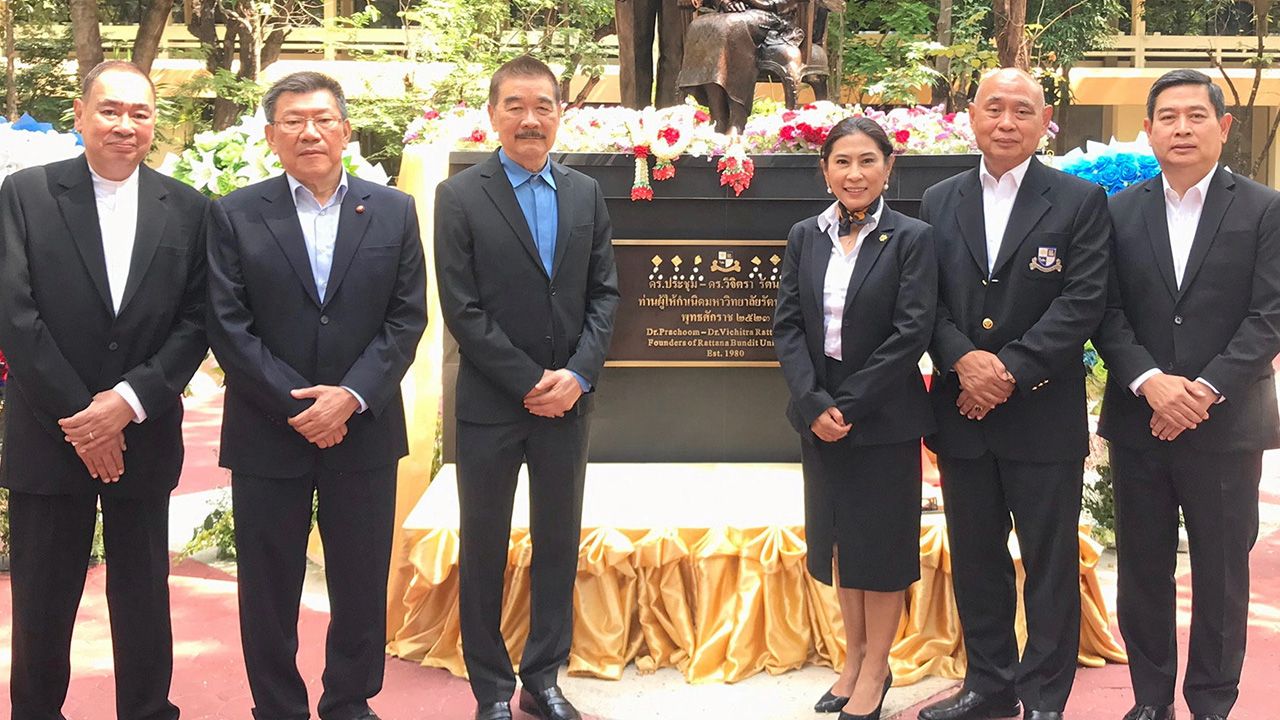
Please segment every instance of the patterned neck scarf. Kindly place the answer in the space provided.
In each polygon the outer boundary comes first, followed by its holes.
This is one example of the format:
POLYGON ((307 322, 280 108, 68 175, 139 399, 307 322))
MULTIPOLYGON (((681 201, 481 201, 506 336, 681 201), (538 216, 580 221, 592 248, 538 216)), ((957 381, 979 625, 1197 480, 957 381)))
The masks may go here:
POLYGON ((854 233, 854 226, 860 228, 873 222, 875 214, 879 211, 882 201, 882 197, 878 197, 871 205, 859 211, 849 211, 842 203, 838 203, 839 235, 843 237, 854 233))

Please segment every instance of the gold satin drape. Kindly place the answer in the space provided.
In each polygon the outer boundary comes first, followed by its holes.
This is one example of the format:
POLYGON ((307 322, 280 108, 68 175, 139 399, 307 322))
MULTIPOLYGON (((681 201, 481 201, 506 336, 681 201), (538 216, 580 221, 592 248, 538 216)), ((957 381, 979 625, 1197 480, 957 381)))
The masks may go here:
MULTIPOLYGON (((617 680, 627 664, 634 661, 642 673, 669 666, 679 669, 689 682, 736 682, 764 670, 774 675, 812 663, 839 667, 844 658, 843 628, 834 590, 813 580, 806 571, 803 528, 721 528, 583 529, 575 593, 574 638, 569 660, 569 673, 617 680)), ((945 527, 940 519, 924 524, 921 535, 921 580, 909 588, 907 606, 890 658, 897 684, 911 684, 930 674, 959 679, 966 671, 963 644, 953 598, 945 527)), ((426 531, 408 555, 416 573, 404 597, 406 620, 387 647, 392 654, 465 677, 458 623, 458 535, 454 527, 426 531)), ((1097 544, 1080 535, 1080 587, 1082 610, 1079 663, 1090 666, 1127 661, 1109 629, 1109 620, 1094 569, 1100 553, 1097 544)), ((512 530, 501 626, 513 659, 518 660, 528 631, 530 539, 527 528, 512 530)), ((1020 607, 1019 642, 1025 640, 1020 607)))

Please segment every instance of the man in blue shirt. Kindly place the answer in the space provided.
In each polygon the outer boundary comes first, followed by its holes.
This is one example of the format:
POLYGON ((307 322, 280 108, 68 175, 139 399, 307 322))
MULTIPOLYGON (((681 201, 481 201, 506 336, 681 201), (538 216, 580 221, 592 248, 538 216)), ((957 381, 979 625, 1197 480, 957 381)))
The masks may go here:
POLYGON ((460 522, 460 620, 464 654, 480 720, 509 720, 516 681, 500 628, 513 501, 520 464, 528 465, 533 552, 530 631, 520 664, 520 708, 541 718, 574 720, 580 716, 556 685, 558 669, 568 658, 572 627, 572 600, 580 534, 591 392, 604 362, 619 301, 609 219, 601 189, 594 179, 548 160, 561 115, 558 82, 546 65, 525 55, 502 66, 490 81, 489 115, 503 147, 491 157, 442 183, 437 190, 435 221, 437 275, 445 324, 458 344, 460 360, 456 389, 456 436, 460 522))

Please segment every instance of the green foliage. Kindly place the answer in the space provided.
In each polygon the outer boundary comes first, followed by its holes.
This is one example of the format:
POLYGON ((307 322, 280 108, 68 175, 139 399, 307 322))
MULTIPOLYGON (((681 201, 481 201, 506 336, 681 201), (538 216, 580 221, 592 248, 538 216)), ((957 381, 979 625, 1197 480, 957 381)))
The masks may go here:
POLYGON ((1031 65, 1045 68, 1070 67, 1079 62, 1087 52, 1103 47, 1115 33, 1113 23, 1128 13, 1128 4, 1118 0, 1029 0, 1027 28, 1030 44, 1031 65))
POLYGON ((192 539, 185 545, 174 560, 181 560, 205 549, 215 549, 217 559, 234 561, 236 557, 234 538, 234 518, 231 505, 231 489, 225 489, 210 503, 212 510, 201 525, 194 530, 192 539))
MULTIPOLYGON (((1251 3, 1232 0, 1145 0, 1144 5, 1144 15, 1147 33, 1159 33, 1167 35, 1230 35, 1251 34, 1253 25, 1251 3)), ((1280 4, 1273 6, 1272 15, 1273 23, 1280 20, 1280 4)))
POLYGON ((220 68, 212 75, 201 74, 175 88, 161 86, 157 103, 158 122, 156 128, 163 141, 185 146, 190 144, 193 137, 200 132, 213 130, 213 107, 216 98, 226 99, 240 106, 253 109, 257 107, 267 88, 254 80, 240 77, 234 72, 220 68))
POLYGON ((405 118, 412 117, 420 111, 428 99, 424 94, 408 93, 398 97, 368 96, 348 99, 348 112, 353 131, 353 138, 359 141, 363 157, 371 163, 382 162, 389 175, 396 176, 399 171, 399 160, 403 152, 403 142, 405 118))
POLYGON ((930 41, 937 18, 937 10, 933 3, 916 0, 870 0, 862 3, 848 3, 845 13, 845 35, 842 43, 840 76, 842 87, 860 94, 877 96, 881 102, 893 104, 910 104, 915 102, 918 88, 931 85, 939 76, 931 64, 932 57, 942 46, 930 41))
MULTIPOLYGON (((57 130, 69 130, 72 124, 70 113, 73 100, 78 96, 78 87, 75 75, 67 72, 64 62, 73 51, 73 43, 68 25, 54 25, 66 21, 66 9, 63 4, 46 0, 11 0, 15 25, 15 53, 19 62, 15 73, 18 113, 26 112, 40 121, 53 123, 57 130)), ((4 114, 3 102, 7 88, 5 73, 0 67, 0 114, 4 114)))

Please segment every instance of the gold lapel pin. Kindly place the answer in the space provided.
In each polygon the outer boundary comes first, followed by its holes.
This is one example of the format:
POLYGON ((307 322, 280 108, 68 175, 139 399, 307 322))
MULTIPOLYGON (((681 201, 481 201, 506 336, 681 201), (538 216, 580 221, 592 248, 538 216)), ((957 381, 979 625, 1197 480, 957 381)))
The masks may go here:
POLYGON ((881 234, 878 239, 880 243, 886 243, 889 238, 890 237, 886 234, 881 234))
POLYGON ((357 205, 355 208, 355 212, 358 214, 363 214, 365 211, 365 206, 361 204, 362 205, 357 205))

